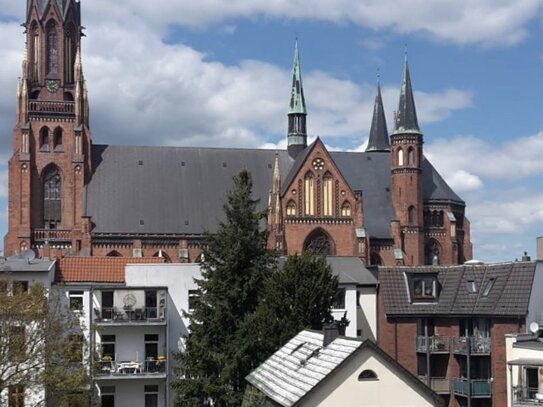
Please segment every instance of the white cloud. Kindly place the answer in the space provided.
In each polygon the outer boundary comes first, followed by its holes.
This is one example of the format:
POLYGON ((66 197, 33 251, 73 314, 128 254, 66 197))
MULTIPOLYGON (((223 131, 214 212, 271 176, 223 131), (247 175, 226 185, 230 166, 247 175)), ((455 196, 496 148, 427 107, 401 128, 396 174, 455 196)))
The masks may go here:
POLYGON ((8 187, 8 173, 7 169, 4 165, 0 165, 0 197, 7 197, 8 187))

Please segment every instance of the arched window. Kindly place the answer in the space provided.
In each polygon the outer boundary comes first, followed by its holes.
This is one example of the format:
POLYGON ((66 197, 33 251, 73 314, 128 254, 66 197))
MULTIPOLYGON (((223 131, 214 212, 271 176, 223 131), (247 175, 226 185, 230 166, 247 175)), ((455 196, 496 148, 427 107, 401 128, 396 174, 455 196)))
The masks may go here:
POLYGON ((61 178, 58 169, 55 167, 50 167, 45 173, 43 180, 43 219, 46 228, 52 229, 56 229, 61 220, 61 178))
POLYGON ((61 151, 63 150, 62 143, 62 128, 58 127, 54 130, 53 144, 54 142, 54 151, 61 151))
POLYGON ((48 127, 43 126, 40 130, 39 140, 40 144, 40 151, 45 152, 46 152, 50 151, 49 140, 49 131, 48 127))
POLYGON ((29 74, 31 81, 39 81, 39 63, 40 55, 39 50, 40 52, 39 39, 39 29, 37 23, 33 22, 31 26, 30 32, 32 33, 32 40, 30 46, 31 46, 30 53, 31 57, 30 66, 30 74, 29 74))
POLYGON ((114 250, 112 251, 111 251, 105 256, 110 257, 122 257, 122 256, 118 251, 114 250))
POLYGON ((67 27, 64 42, 64 71, 65 83, 70 84, 74 82, 74 72, 75 56, 76 50, 74 38, 75 29, 73 25, 71 24, 67 27))
POLYGON ((402 149, 403 148, 398 148, 397 155, 397 160, 398 166, 403 166, 404 164, 404 153, 402 149))
POLYGON ((413 165, 415 164, 414 159, 414 149, 413 147, 409 147, 408 152, 408 165, 413 165))
POLYGON ((368 369, 363 371, 359 374, 358 379, 359 381, 368 380, 378 380, 378 376, 377 375, 373 370, 368 369))
POLYGON ((304 194, 305 202, 304 200, 305 215, 315 215, 315 207, 314 202, 315 198, 314 189, 314 178, 312 173, 308 172, 305 176, 304 181, 304 194))
POLYGON ((56 26, 54 21, 50 21, 47 25, 47 70, 46 74, 49 76, 54 77, 58 74, 58 56, 57 37, 56 26))
POLYGON ((157 252, 151 257, 159 257, 163 258, 165 263, 172 263, 170 256, 166 253, 163 251, 161 250, 157 252))
POLYGON ((333 188, 332 177, 330 173, 326 173, 323 178, 323 216, 332 216, 333 212, 332 204, 333 202, 333 188))
POLYGON ((341 210, 341 216, 350 217, 352 214, 351 206, 349 202, 345 201, 342 205, 341 210))
POLYGON ((440 246, 438 242, 432 239, 433 240, 430 240, 426 246, 425 251, 425 264, 428 265, 438 265, 441 263, 440 254, 441 256, 441 251, 440 246))
POLYGON ((327 233, 323 230, 319 228, 313 231, 306 239, 304 243, 304 250, 316 255, 334 255, 335 253, 334 243, 327 233))
POLYGON ((296 214, 296 205, 294 201, 292 200, 291 200, 287 203, 286 210, 286 215, 289 216, 295 216, 296 214))
POLYGON ((414 206, 410 206, 408 209, 408 224, 410 225, 414 225, 416 220, 416 211, 414 206))

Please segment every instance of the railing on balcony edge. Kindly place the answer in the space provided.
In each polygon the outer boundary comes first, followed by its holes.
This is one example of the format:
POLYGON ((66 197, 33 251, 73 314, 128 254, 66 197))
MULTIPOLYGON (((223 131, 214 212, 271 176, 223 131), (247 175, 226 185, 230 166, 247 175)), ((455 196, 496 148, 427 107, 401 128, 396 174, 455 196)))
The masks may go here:
POLYGON ((160 359, 156 360, 134 361, 124 361, 104 360, 96 361, 95 364, 96 369, 95 374, 97 376, 114 376, 125 377, 131 375, 145 375, 162 374, 166 372, 166 359, 160 359))
MULTIPOLYGON (((431 377, 430 380, 430 386, 432 390, 439 394, 449 394, 450 392, 450 381, 448 377, 431 377)), ((418 376, 421 381, 426 384, 427 384, 427 377, 425 376, 418 376)))
POLYGON ((453 394, 468 397, 468 390, 469 382, 471 382, 471 397, 490 397, 492 394, 492 390, 491 379, 474 379, 470 380, 462 378, 454 378, 453 381, 453 394))
POLYGON ((102 323, 106 324, 111 323, 148 323, 165 322, 167 313, 166 311, 166 307, 143 307, 139 308, 123 307, 103 307, 101 308, 94 308, 94 321, 97 323, 102 323))
POLYGON ((45 116, 70 115, 75 115, 75 102, 65 101, 47 101, 29 100, 28 108, 30 115, 45 116))
POLYGON ((34 229, 32 232, 32 239, 34 242, 41 241, 46 242, 44 241, 51 242, 71 242, 71 230, 53 229, 34 229))
POLYGON ((450 338, 441 336, 416 336, 416 352, 425 352, 429 351, 432 353, 449 353, 450 349, 450 338))
POLYGON ((513 405, 514 407, 519 406, 543 406, 543 390, 541 393, 539 388, 535 387, 519 386, 512 386, 513 405))
POLYGON ((469 349, 471 355, 482 355, 491 353, 491 338, 487 337, 457 337, 452 340, 452 347, 453 353, 460 354, 468 354, 468 341, 470 345, 469 349))

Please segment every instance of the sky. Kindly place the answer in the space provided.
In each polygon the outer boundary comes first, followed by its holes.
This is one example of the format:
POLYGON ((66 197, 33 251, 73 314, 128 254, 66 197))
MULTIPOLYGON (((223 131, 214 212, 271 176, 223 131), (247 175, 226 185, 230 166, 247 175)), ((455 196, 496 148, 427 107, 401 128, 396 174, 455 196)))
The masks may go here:
MULTIPOLYGON (((470 221, 474 257, 487 262, 510 261, 521 257, 524 251, 536 258, 536 237, 543 235, 543 0, 228 0, 81 0, 82 18, 85 28, 82 56, 91 109, 92 142, 102 144, 277 148, 286 148, 286 115, 289 101, 294 41, 298 37, 310 140, 319 136, 330 149, 363 151, 367 142, 378 75, 380 79, 389 132, 393 129, 393 113, 397 108, 404 56, 407 51, 419 122, 424 138, 424 153, 467 205, 466 214, 470 221)), ((25 0, 0 0, 0 236, 7 231, 7 162, 12 153, 12 130, 15 123, 15 95, 24 47, 25 0)))

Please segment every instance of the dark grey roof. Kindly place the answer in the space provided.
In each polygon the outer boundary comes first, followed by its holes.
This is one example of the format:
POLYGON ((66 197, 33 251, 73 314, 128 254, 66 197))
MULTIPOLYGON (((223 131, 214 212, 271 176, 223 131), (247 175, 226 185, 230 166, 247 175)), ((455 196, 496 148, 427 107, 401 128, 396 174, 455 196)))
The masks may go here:
MULTIPOLYGON (((252 174, 254 186, 254 196, 260 198, 260 209, 265 209, 272 184, 274 159, 277 152, 283 179, 283 189, 287 187, 302 164, 313 145, 309 146, 293 161, 285 150, 235 149, 173 147, 147 147, 92 145, 93 176, 86 188, 86 214, 92 217, 94 225, 93 234, 122 234, 199 235, 205 230, 214 231, 223 216, 223 203, 226 192, 232 188, 232 178, 245 168, 252 174)), ((375 238, 390 238, 390 220, 395 218, 392 206, 390 192, 391 181, 389 153, 330 152, 331 157, 353 190, 362 191, 364 207, 366 233, 375 238)), ((448 186, 426 159, 423 163, 423 198, 454 201, 463 204, 461 200, 448 186)))
POLYGON ((378 274, 381 292, 383 296, 386 315, 478 315, 501 316, 526 316, 536 267, 536 262, 513 262, 487 265, 465 266, 456 266, 380 267, 378 274), (437 302, 414 303, 410 301, 408 282, 410 273, 437 273, 440 288, 437 302), (483 295, 484 288, 490 279, 494 279, 494 283, 488 295, 483 295), (467 292, 468 281, 474 281, 477 289, 475 293, 467 292))
POLYGON ((47 272, 51 270, 55 263, 55 261, 38 259, 29 260, 23 259, 4 258, 0 258, 0 273, 5 272, 11 273, 24 272, 47 272))
POLYGON ((404 69, 400 95, 398 111, 397 110, 394 134, 408 132, 414 132, 419 133, 420 131, 417 118, 415 105, 411 83, 407 57, 405 58, 404 69))
POLYGON ((338 275, 338 280, 340 284, 351 284, 376 286, 378 283, 377 279, 373 273, 365 267, 360 258, 352 256, 327 256, 326 258, 327 262, 332 268, 334 274, 338 275))
POLYGON ((372 122, 366 152, 375 151, 390 151, 390 142, 387 128, 385 115, 382 101, 380 85, 379 83, 377 89, 377 94, 375 99, 372 122))
POLYGON ((80 3, 73 0, 27 0, 27 14, 30 15, 31 8, 34 2, 37 6, 38 14, 40 19, 42 18, 50 2, 55 2, 62 18, 65 20, 69 9, 72 4, 75 11, 76 22, 79 23, 80 19, 80 3))

